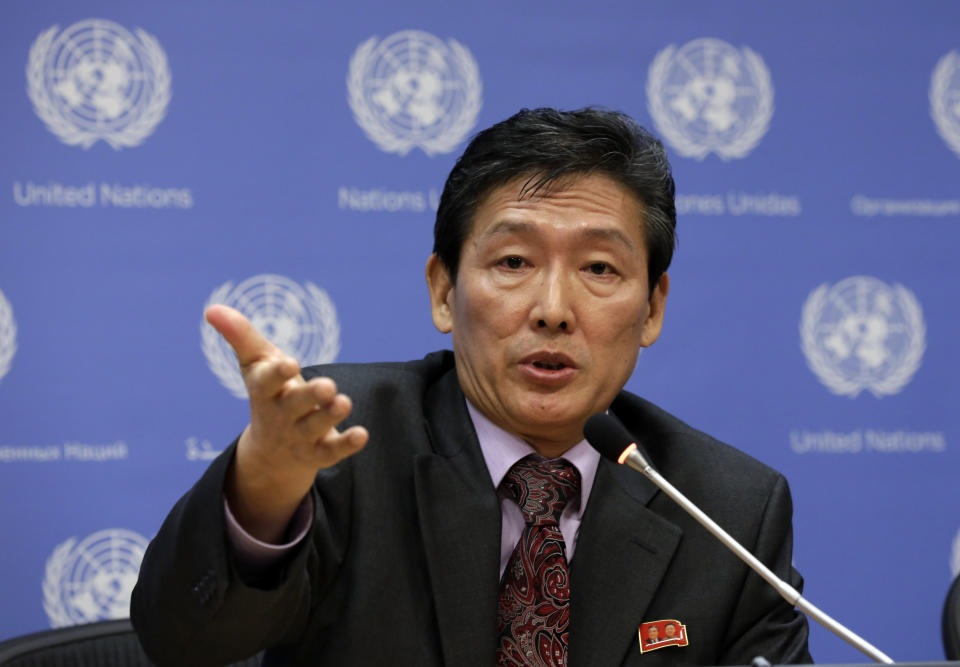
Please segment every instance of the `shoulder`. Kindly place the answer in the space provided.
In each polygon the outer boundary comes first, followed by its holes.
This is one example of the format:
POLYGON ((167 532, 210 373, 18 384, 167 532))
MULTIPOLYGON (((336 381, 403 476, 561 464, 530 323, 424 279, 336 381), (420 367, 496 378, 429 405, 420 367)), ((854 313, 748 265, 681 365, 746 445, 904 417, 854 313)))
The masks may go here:
POLYGON ((419 387, 425 389, 437 381, 454 367, 453 353, 446 350, 431 353, 419 360, 400 362, 344 363, 311 366, 301 369, 302 376, 308 380, 315 377, 329 377, 336 382, 340 391, 349 395, 393 387, 415 391, 419 387))
POLYGON ((386 424, 396 429, 420 429, 428 411, 429 397, 441 391, 452 400, 459 399, 453 353, 449 351, 432 352, 420 360, 402 362, 348 363, 314 366, 302 369, 303 378, 330 377, 337 385, 338 391, 350 397, 354 407, 344 425, 361 424, 365 426, 377 425, 382 428, 386 424))
POLYGON ((654 404, 628 392, 621 392, 611 407, 612 411, 637 439, 638 443, 648 455, 652 465, 677 487, 696 495, 707 494, 745 498, 767 497, 776 491, 788 491, 786 481, 780 473, 744 452, 691 426, 654 404))

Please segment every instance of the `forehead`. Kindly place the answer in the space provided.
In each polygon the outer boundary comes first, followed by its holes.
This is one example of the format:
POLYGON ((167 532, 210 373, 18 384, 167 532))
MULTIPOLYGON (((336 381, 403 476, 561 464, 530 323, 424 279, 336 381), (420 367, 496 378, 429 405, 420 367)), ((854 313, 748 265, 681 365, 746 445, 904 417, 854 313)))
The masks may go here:
POLYGON ((576 226, 602 226, 620 230, 643 245, 644 207, 637 197, 625 186, 608 176, 599 174, 565 176, 531 192, 528 186, 534 176, 526 175, 514 179, 493 189, 481 200, 474 213, 467 241, 490 233, 493 225, 509 219, 527 220, 576 226))

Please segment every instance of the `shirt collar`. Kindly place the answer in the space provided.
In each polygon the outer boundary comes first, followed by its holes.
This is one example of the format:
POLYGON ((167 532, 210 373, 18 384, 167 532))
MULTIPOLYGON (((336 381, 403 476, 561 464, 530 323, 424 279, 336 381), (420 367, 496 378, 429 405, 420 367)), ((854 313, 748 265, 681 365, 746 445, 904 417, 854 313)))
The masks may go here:
MULTIPOLYGON (((506 431, 495 424, 470 402, 466 400, 468 411, 473 424, 488 471, 495 487, 499 487, 501 481, 512 466, 521 459, 531 454, 538 455, 535 449, 521 438, 506 431)), ((578 513, 582 515, 591 491, 600 458, 600 454, 584 439, 560 456, 577 468, 581 478, 581 500, 578 513)))

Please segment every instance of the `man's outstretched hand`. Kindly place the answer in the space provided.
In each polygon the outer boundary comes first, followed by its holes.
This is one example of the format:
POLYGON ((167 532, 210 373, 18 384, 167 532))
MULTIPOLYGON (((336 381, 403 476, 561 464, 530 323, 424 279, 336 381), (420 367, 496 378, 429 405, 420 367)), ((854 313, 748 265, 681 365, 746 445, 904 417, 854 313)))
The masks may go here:
POLYGON ((266 542, 280 542, 294 512, 311 487, 318 470, 329 467, 360 450, 368 440, 367 430, 357 425, 339 433, 336 427, 351 411, 350 397, 337 393, 335 382, 322 376, 306 382, 300 374, 298 362, 263 337, 241 313, 225 305, 213 305, 206 310, 205 318, 234 349, 249 397, 251 420, 239 439, 235 460, 226 485, 227 498, 234 516, 251 535, 266 542))

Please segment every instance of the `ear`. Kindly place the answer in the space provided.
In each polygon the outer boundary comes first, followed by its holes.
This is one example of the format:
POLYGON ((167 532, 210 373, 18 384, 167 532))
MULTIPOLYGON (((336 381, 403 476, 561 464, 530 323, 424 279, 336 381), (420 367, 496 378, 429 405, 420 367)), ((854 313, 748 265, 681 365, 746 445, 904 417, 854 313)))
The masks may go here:
POLYGON ((452 331, 453 325, 453 319, 452 314, 454 287, 451 281, 447 268, 436 254, 431 254, 427 261, 425 274, 430 297, 432 318, 435 326, 441 333, 448 333, 452 331))
POLYGON ((669 290, 670 281, 667 274, 663 273, 651 293, 648 304, 648 314, 643 326, 641 337, 641 347, 648 347, 656 341, 660 334, 662 327, 666 300, 669 290))

